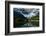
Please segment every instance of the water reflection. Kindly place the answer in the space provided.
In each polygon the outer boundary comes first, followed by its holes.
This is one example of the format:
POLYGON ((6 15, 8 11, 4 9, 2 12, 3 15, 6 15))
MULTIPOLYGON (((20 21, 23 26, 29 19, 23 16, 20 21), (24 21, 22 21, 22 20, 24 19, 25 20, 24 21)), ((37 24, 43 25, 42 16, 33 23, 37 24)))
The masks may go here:
POLYGON ((25 20, 21 21, 23 20, 19 21, 21 20, 15 22, 15 25, 16 23, 15 27, 38 27, 39 25, 39 20, 25 20))
POLYGON ((39 26, 39 22, 35 22, 31 21, 33 22, 28 23, 30 22, 23 24, 25 25, 21 25, 21 27, 38 27, 39 26))
POLYGON ((31 23, 27 23, 23 25, 21 26, 23 27, 33 27, 33 24, 31 23))

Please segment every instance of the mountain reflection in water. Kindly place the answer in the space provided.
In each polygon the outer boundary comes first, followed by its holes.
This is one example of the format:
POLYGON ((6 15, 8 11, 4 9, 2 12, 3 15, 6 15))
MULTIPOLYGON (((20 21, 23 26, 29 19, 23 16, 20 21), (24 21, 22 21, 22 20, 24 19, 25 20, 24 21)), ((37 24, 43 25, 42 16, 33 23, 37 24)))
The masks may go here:
POLYGON ((26 22, 21 22, 20 24, 20 22, 15 26, 18 27, 38 27, 39 25, 39 20, 31 20, 33 21, 28 22, 30 21, 26 22))
POLYGON ((21 26, 23 27, 31 27, 35 26, 31 23, 27 23, 23 25, 21 26))
POLYGON ((26 23, 23 25, 20 26, 22 27, 36 27, 37 26, 38 27, 39 22, 35 22, 37 23, 26 23))

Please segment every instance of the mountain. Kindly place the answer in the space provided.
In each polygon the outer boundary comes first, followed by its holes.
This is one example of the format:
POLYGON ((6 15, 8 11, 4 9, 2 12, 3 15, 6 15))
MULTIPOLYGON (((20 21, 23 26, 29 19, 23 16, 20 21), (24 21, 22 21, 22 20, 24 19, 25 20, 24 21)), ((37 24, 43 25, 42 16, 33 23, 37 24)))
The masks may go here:
POLYGON ((14 16, 20 17, 21 18, 26 19, 20 12, 14 11, 14 16))

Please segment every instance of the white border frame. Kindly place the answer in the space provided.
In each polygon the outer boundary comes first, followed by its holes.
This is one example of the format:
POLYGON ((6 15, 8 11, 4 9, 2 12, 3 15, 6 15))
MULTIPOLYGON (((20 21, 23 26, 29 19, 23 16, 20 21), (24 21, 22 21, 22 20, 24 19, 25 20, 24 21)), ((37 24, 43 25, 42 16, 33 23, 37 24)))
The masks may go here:
POLYGON ((15 4, 10 4, 10 32, 16 32, 27 31, 37 31, 42 30, 42 6, 31 5, 27 5, 15 4), (33 27, 21 28, 13 28, 13 8, 39 8, 40 10, 40 18, 39 23, 40 21, 39 25, 41 26, 37 27, 33 27))

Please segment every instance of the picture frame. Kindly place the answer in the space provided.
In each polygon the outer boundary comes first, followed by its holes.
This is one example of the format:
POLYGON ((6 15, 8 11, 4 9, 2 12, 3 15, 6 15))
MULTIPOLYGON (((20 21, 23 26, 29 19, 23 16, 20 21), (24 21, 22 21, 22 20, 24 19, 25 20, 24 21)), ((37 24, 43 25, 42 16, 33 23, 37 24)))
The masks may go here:
MULTIPOLYGON (((44 3, 41 3, 39 2, 39 3, 38 2, 18 2, 18 1, 5 1, 5 35, 17 35, 17 34, 34 34, 34 33, 44 33, 45 30, 44 30, 44 23, 46 22, 44 20, 46 19, 44 17, 45 16, 45 8, 44 7, 45 4, 44 3), (32 27, 20 27, 20 26, 14 26, 16 23, 14 24, 14 21, 13 20, 15 20, 15 22, 16 22, 16 17, 14 19, 13 16, 16 16, 16 14, 15 13, 17 12, 14 12, 15 11, 17 10, 18 13, 18 10, 20 11, 21 8, 21 12, 23 9, 26 10, 26 13, 24 12, 25 15, 27 13, 27 10, 28 10, 28 12, 30 11, 31 12, 31 10, 38 10, 39 9, 40 10, 39 13, 40 13, 39 18, 38 18, 39 20, 38 21, 39 21, 39 23, 38 26, 35 25, 35 27, 33 26, 33 28, 32 27), (13 10, 14 7, 14 10, 13 10), (37 8, 39 8, 37 9, 37 8), (11 12, 13 12, 11 13, 11 12), (14 13, 13 13, 14 12, 14 13), (15 15, 14 14, 15 14, 15 15), (14 29, 14 30, 13 30, 14 29)), ((35 13, 36 11, 32 13, 35 13)), ((24 19, 22 18, 24 20, 24 19)), ((28 16, 28 15, 27 15, 28 16)), ((30 15, 29 15, 30 16, 30 15)), ((20 17, 20 16, 19 16, 20 17)), ((34 17, 33 17, 34 18, 34 17)), ((36 18, 36 17, 35 17, 36 18)), ((29 22, 29 21, 28 21, 29 22)), ((17 22, 18 23, 18 22, 17 22)), ((24 22, 23 22, 24 23, 24 22)), ((34 22, 33 22, 34 23, 34 22)), ((35 24, 36 24, 36 23, 35 24)))

